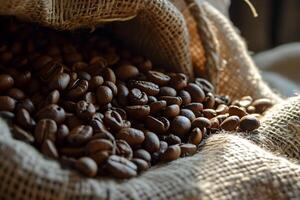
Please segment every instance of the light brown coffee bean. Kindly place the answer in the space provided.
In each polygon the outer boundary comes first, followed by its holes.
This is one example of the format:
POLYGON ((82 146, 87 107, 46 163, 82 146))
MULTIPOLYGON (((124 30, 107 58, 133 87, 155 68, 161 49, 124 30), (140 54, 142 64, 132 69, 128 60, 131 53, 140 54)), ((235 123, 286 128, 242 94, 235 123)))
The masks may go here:
POLYGON ((182 144, 180 145, 181 151, 181 155, 182 157, 186 156, 190 156, 196 153, 197 151, 197 146, 193 144, 182 144))
POLYGON ((211 109, 204 109, 202 112, 204 117, 208 118, 209 119, 213 118, 213 117, 217 116, 217 114, 215 110, 211 109))
POLYGON ((241 119, 237 116, 230 116, 226 118, 220 125, 221 128, 227 131, 232 131, 236 130, 237 126, 238 127, 240 120, 241 119))
POLYGON ((151 131, 157 134, 163 134, 168 131, 169 127, 170 127, 170 123, 168 119, 164 117, 161 117, 155 118, 151 116, 148 116, 146 119, 146 127, 151 131))
POLYGON ((116 83, 116 76, 114 72, 111 68, 107 67, 105 69, 104 67, 103 73, 102 75, 105 81, 110 81, 114 83, 116 83))
POLYGON ((215 117, 210 119, 211 124, 211 128, 214 129, 218 129, 220 124, 218 118, 215 117))
POLYGON ((195 119, 192 123, 192 128, 196 128, 196 127, 201 129, 206 128, 210 128, 211 126, 211 121, 207 118, 203 117, 199 117, 195 119))
POLYGON ((131 128, 123 128, 116 134, 116 138, 119 139, 124 140, 130 145, 137 145, 142 144, 145 139, 144 133, 141 131, 137 129, 131 128))
POLYGON ((46 139, 43 143, 41 147, 41 152, 45 155, 51 158, 58 158, 59 156, 56 148, 54 143, 52 143, 54 142, 48 139, 46 139))
POLYGON ((252 131, 256 129, 260 126, 260 122, 255 116, 251 115, 247 115, 243 117, 242 117, 240 121, 240 126, 239 126, 242 131, 252 131))
POLYGON ((116 69, 116 75, 119 79, 124 80, 132 79, 136 77, 139 73, 139 71, 135 66, 127 64, 124 64, 120 66, 116 69))
POLYGON ((222 104, 218 105, 218 106, 216 110, 216 111, 218 115, 225 114, 227 113, 229 109, 227 105, 223 104, 222 104))
POLYGON ((93 177, 97 175, 98 167, 95 161, 92 159, 88 157, 83 157, 76 161, 75 166, 80 172, 86 176, 91 177, 93 177))
POLYGON ((134 163, 130 161, 125 158, 115 155, 113 155, 108 158, 107 163, 106 169, 112 174, 115 178, 126 179, 133 177, 137 175, 137 167, 134 163))
POLYGON ((230 116, 236 115, 237 116, 240 118, 241 118, 246 115, 248 114, 241 108, 240 107, 231 105, 230 107, 229 105, 229 109, 228 112, 230 116))
POLYGON ((15 109, 16 105, 16 101, 12 98, 8 96, 0 96, 0 111, 11 111, 11 112, 15 109))
POLYGON ((264 112, 268 109, 273 106, 273 104, 271 100, 270 99, 262 98, 263 99, 258 99, 253 102, 252 105, 253 106, 255 107, 256 112, 258 112, 260 114, 264 112))
POLYGON ((256 110, 254 106, 248 106, 246 110, 248 112, 246 113, 253 114, 257 111, 256 110))
POLYGON ((188 142, 195 145, 199 145, 201 142, 203 138, 203 134, 200 128, 194 128, 191 132, 188 138, 188 142))
POLYGON ((187 117, 181 116, 176 116, 171 123, 171 125, 170 129, 172 133, 180 137, 184 137, 190 130, 191 126, 191 122, 187 117))
POLYGON ((35 128, 35 138, 38 144, 42 144, 46 139, 48 139, 54 142, 56 141, 57 131, 57 126, 55 121, 50 119, 43 119, 39 121, 38 122, 35 128))
POLYGON ((243 96, 239 102, 238 101, 239 106, 246 108, 251 105, 252 101, 253 101, 252 97, 248 96, 244 96, 244 98, 243 96))
POLYGON ((169 162, 175 160, 179 158, 181 154, 181 149, 179 145, 173 145, 169 146, 165 152, 161 155, 160 160, 164 162, 169 162))

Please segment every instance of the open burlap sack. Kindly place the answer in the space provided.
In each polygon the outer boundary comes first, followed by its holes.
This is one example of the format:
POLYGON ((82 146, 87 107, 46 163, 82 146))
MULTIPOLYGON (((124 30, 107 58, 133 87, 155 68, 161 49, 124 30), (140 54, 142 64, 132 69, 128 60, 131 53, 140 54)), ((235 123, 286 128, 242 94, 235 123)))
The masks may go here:
POLYGON ((0 199, 138 199, 276 199, 298 199, 300 195, 300 109, 300 97, 296 97, 283 101, 269 89, 263 81, 248 54, 245 45, 235 32, 230 22, 208 3, 191 0, 153 0, 149 1, 141 0, 113 0, 101 1, 91 0, 87 1, 79 0, 51 0, 47 1, 39 0, 0 0, 0 13, 13 15, 45 25, 63 29, 72 29, 80 27, 93 27, 100 24, 104 24, 137 50, 148 56, 161 66, 184 72, 193 77, 193 72, 205 76, 213 81, 219 92, 237 98, 248 94, 255 98, 264 97, 272 98, 278 104, 268 112, 263 119, 262 126, 256 131, 252 133, 230 133, 222 132, 212 136, 207 140, 206 144, 196 155, 152 168, 138 177, 126 181, 98 178, 92 179, 83 177, 71 170, 62 169, 56 161, 45 158, 31 146, 13 139, 6 124, 0 120, 0 199))

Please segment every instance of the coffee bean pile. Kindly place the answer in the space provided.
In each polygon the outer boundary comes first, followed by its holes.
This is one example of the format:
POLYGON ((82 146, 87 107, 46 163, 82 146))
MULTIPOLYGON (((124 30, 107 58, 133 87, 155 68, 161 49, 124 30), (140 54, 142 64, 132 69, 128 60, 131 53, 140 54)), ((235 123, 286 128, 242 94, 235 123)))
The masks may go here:
POLYGON ((0 114, 9 124, 15 138, 33 145, 48 157, 57 159, 64 166, 72 167, 89 177, 93 177, 97 175, 110 176, 123 179, 132 177, 158 163, 172 161, 185 156, 193 155, 203 143, 205 137, 222 129, 229 131, 251 131, 258 128, 260 124, 258 119, 265 110, 272 106, 272 102, 267 99, 254 100, 249 96, 244 97, 240 100, 231 102, 229 97, 215 94, 213 85, 206 80, 201 78, 190 80, 185 74, 169 72, 154 67, 151 61, 143 57, 134 55, 121 47, 115 45, 106 37, 101 36, 98 31, 92 34, 80 33, 63 33, 42 28, 37 28, 32 25, 24 24, 6 23, 1 34, 0 53, 0 114))

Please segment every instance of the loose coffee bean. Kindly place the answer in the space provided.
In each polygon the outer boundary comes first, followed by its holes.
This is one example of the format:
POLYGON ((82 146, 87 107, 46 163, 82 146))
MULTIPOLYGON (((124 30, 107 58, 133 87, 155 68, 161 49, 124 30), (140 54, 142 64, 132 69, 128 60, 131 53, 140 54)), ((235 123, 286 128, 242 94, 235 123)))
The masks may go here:
POLYGON ((66 89, 70 81, 70 78, 69 74, 65 73, 60 73, 54 76, 54 77, 50 79, 49 86, 50 89, 56 89, 60 91, 61 91, 66 89))
POLYGON ((35 107, 33 103, 30 99, 26 98, 26 99, 19 101, 16 107, 16 109, 17 111, 23 108, 27 110, 29 113, 33 113, 35 111, 35 107))
POLYGON ((189 83, 186 88, 186 89, 190 94, 193 102, 200 102, 200 103, 204 101, 205 99, 205 94, 203 90, 197 85, 193 83, 189 83))
POLYGON ((96 95, 97 101, 100 106, 106 105, 107 104, 111 102, 113 98, 113 93, 111 89, 109 87, 105 86, 100 86, 97 88, 96 95))
POLYGON ((0 111, 0 117, 5 120, 9 123, 15 118, 15 114, 11 112, 7 111, 0 111))
POLYGON ((122 157, 126 157, 124 158, 131 159, 133 156, 133 152, 129 144, 124 140, 116 140, 116 154, 122 157))
POLYGON ((121 116, 117 111, 109 110, 110 111, 106 111, 105 114, 104 118, 104 122, 109 128, 110 126, 110 129, 114 131, 118 131, 122 129, 124 126, 123 120, 121 116))
POLYGON ((204 109, 202 112, 204 117, 208 118, 209 119, 213 118, 213 117, 217 116, 217 114, 215 110, 211 109, 204 109))
POLYGON ((143 148, 149 152, 152 153, 159 151, 160 146, 160 142, 159 139, 155 133, 148 131, 146 132, 145 133, 145 139, 143 144, 143 148))
POLYGON ((108 158, 107 163, 106 169, 116 178, 127 179, 133 177, 137 175, 137 167, 134 163, 130 161, 125 158, 115 155, 113 155, 108 158))
POLYGON ((66 116, 65 112, 63 108, 55 104, 51 104, 51 105, 45 107, 41 109, 41 110, 37 112, 36 117, 38 120, 43 119, 50 119, 54 120, 57 124, 60 124, 64 122, 66 116))
POLYGON ((144 105, 148 103, 148 97, 145 92, 141 92, 139 89, 133 88, 134 89, 130 90, 128 97, 131 104, 132 105, 144 105))
POLYGON ((182 144, 180 145, 181 151, 181 155, 182 157, 187 156, 189 156, 195 154, 197 151, 197 146, 193 144, 182 144))
POLYGON ((93 140, 89 142, 86 146, 86 148, 87 154, 91 155, 101 151, 108 151, 112 152, 114 150, 114 146, 112 142, 110 140, 104 139, 95 139, 97 140, 93 140))
POLYGON ((211 93, 207 93, 205 99, 203 103, 205 105, 203 106, 209 109, 213 109, 215 105, 215 98, 213 94, 211 93))
POLYGON ((188 138, 188 142, 195 145, 199 145, 201 142, 203 138, 203 134, 204 135, 201 130, 200 128, 194 128, 191 132, 188 138))
POLYGON ((93 177, 97 175, 98 168, 96 162, 90 158, 88 157, 83 157, 76 161, 75 166, 80 172, 86 176, 91 177, 93 177))
POLYGON ((123 128, 116 134, 116 138, 119 139, 124 140, 130 145, 137 145, 142 144, 145 138, 145 137, 143 132, 137 129, 131 128, 123 128))
POLYGON ((125 106, 127 107, 125 109, 127 113, 131 118, 136 119, 142 119, 146 117, 150 114, 150 106, 146 105, 138 105, 134 106, 125 106))
POLYGON ((167 105, 167 102, 164 100, 159 100, 161 101, 157 101, 150 103, 149 107, 150 105, 150 114, 154 114, 160 112, 160 111, 165 109, 167 105))
POLYGON ((88 72, 83 71, 79 71, 78 74, 78 78, 81 79, 85 80, 90 81, 92 77, 91 76, 88 72))
POLYGON ((220 104, 220 106, 219 104, 216 110, 216 111, 218 115, 222 114, 226 114, 227 113, 229 109, 227 105, 223 104, 220 104))
POLYGON ((116 76, 113 70, 112 69, 107 67, 108 68, 104 68, 103 73, 102 75, 105 81, 110 81, 114 83, 116 83, 116 76))
POLYGON ((150 104, 157 101, 157 98, 153 96, 148 96, 148 103, 150 104))
POLYGON ((211 124, 211 128, 214 129, 218 129, 220 124, 218 118, 215 117, 210 119, 211 124))
POLYGON ((143 149, 139 149, 133 152, 133 158, 137 158, 142 159, 149 163, 151 162, 151 156, 149 152, 143 149))
POLYGON ((99 167, 100 164, 100 166, 104 164, 112 153, 113 152, 107 151, 99 151, 91 155, 88 156, 96 162, 99 167))
POLYGON ((21 90, 17 88, 12 88, 7 91, 7 95, 16 100, 22 100, 26 97, 25 93, 21 90))
POLYGON ((148 71, 147 76, 148 79, 152 82, 160 86, 162 86, 168 84, 168 82, 172 79, 169 76, 161 72, 155 71, 148 71))
POLYGON ((211 121, 208 119, 204 117, 199 117, 195 119, 192 123, 192 128, 196 128, 197 127, 201 129, 206 128, 210 128, 211 126, 211 121))
POLYGON ((229 116, 231 117, 226 118, 220 125, 221 128, 227 131, 232 131, 234 130, 238 127, 240 120, 241 119, 237 116, 229 116))
POLYGON ((240 121, 240 126, 239 126, 242 131, 252 131, 256 129, 260 126, 260 123, 258 119, 252 115, 247 115, 243 117, 242 117, 240 121))
POLYGON ((57 134, 57 126, 54 120, 48 119, 41 119, 37 124, 35 128, 35 138, 38 144, 41 144, 48 139, 54 142, 55 142, 57 134))
POLYGON ((28 111, 24 109, 21 109, 17 112, 16 116, 16 120, 19 125, 26 129, 30 129, 34 128, 34 127, 36 124, 34 120, 35 119, 32 119, 28 111))
POLYGON ((260 113, 260 114, 264 112, 268 109, 273 106, 273 102, 272 104, 271 100, 263 98, 264 99, 259 99, 254 101, 252 104, 253 107, 254 105, 256 112, 260 113))
POLYGON ((248 106, 246 110, 248 112, 246 113, 252 114, 256 112, 256 110, 254 106, 248 106))
POLYGON ((171 132, 180 137, 184 137, 190 130, 191 126, 191 122, 187 117, 181 116, 176 116, 171 123, 171 127, 170 128, 171 132))
POLYGON ((75 146, 84 144, 85 143, 88 141, 89 141, 93 134, 93 130, 91 126, 85 125, 81 125, 76 127, 71 130, 67 138, 67 140, 71 145, 75 145, 75 146))
POLYGON ((84 80, 77 80, 72 87, 67 93, 66 96, 70 99, 76 99, 83 96, 87 91, 88 89, 88 81, 84 80))
POLYGON ((177 90, 181 90, 185 88, 187 85, 188 79, 186 75, 182 73, 177 73, 179 74, 172 73, 174 74, 170 74, 171 79, 169 83, 169 85, 173 87, 177 90))
POLYGON ((145 94, 150 95, 154 96, 158 94, 159 92, 159 86, 151 82, 144 81, 140 81, 132 80, 133 81, 129 81, 129 86, 130 84, 131 88, 137 88, 141 90, 141 91, 147 93, 145 94))
POLYGON ((185 90, 181 90, 178 94, 179 98, 180 96, 182 100, 182 105, 185 106, 191 103, 192 99, 191 101, 191 97, 189 93, 185 90))
POLYGON ((91 119, 90 123, 89 123, 92 128, 93 128, 93 132, 96 133, 107 133, 108 131, 106 127, 104 125, 101 119, 98 119, 95 118, 91 119))
POLYGON ((193 111, 193 112, 197 118, 198 117, 201 116, 203 108, 203 104, 201 103, 191 103, 189 104, 185 106, 184 105, 184 109, 188 109, 192 111, 193 111))
POLYGON ((246 108, 251 105, 252 101, 253 101, 252 97, 248 96, 245 96, 241 98, 241 99, 238 103, 239 106, 246 108))
POLYGON ((14 81, 13 77, 7 74, 1 74, 0 77, 0 92, 1 92, 5 91, 13 87, 14 83, 14 81))
POLYGON ((118 92, 117 86, 112 82, 110 81, 106 81, 102 84, 105 86, 109 87, 111 90, 114 96, 116 96, 118 92))
POLYGON ((88 120, 91 119, 96 112, 96 110, 93 104, 82 100, 82 101, 77 102, 76 107, 76 113, 78 117, 84 120, 88 120))
POLYGON ((168 131, 169 127, 170 127, 170 123, 167 118, 163 117, 153 118, 155 117, 149 116, 146 119, 146 126, 149 130, 158 134, 162 134, 168 131))
POLYGON ((46 97, 45 104, 45 105, 56 104, 58 103, 60 98, 60 94, 58 90, 54 90, 46 97))
POLYGON ((214 86, 208 81, 204 79, 200 78, 196 78, 195 80, 195 84, 196 84, 206 93, 213 93, 214 91, 214 86))
POLYGON ((164 116, 168 118, 173 118, 179 115, 180 111, 180 107, 178 105, 174 104, 174 105, 167 106, 163 113, 164 116))
POLYGON ((228 112, 227 114, 222 114, 215 117, 218 119, 218 120, 220 124, 229 116, 228 112))
POLYGON ((139 172, 146 171, 148 168, 149 170, 150 165, 149 167, 148 161, 147 163, 145 160, 137 158, 135 158, 131 160, 137 167, 137 171, 139 172))
POLYGON ((0 96, 0 111, 12 111, 14 110, 16 105, 16 101, 12 98, 8 96, 0 96))
POLYGON ((63 124, 59 126, 57 132, 56 143, 60 145, 63 145, 66 140, 66 139, 69 134, 69 128, 64 124, 63 124))
POLYGON ((95 89, 104 83, 104 81, 103 77, 98 75, 99 76, 93 76, 89 82, 89 90, 93 90, 95 89))
POLYGON ((175 104, 179 106, 181 106, 182 102, 182 101, 181 97, 177 97, 165 96, 161 96, 160 95, 159 100, 163 100, 167 102, 167 105, 171 105, 175 104))
POLYGON ((126 80, 135 78, 139 73, 139 71, 135 66, 126 64, 124 64, 122 65, 116 69, 116 73, 117 77, 121 79, 122 80, 126 80))
POLYGON ((51 158, 58 158, 59 156, 56 148, 54 143, 51 140, 47 139, 43 142, 43 143, 41 147, 41 150, 43 154, 51 158))
POLYGON ((169 144, 167 145, 171 145, 180 144, 182 142, 180 138, 178 136, 171 134, 166 136, 165 136, 163 140, 169 144))
POLYGON ((158 95, 161 96, 166 96, 175 97, 177 95, 177 91, 173 88, 172 87, 164 86, 165 87, 161 87, 158 95))
POLYGON ((181 108, 180 113, 179 115, 183 116, 189 119, 191 122, 195 120, 194 119, 197 117, 195 115, 191 110, 187 109, 182 109, 181 108))
POLYGON ((118 91, 117 98, 119 105, 124 106, 128 105, 128 101, 127 98, 129 94, 129 91, 127 87, 125 86, 127 85, 122 84, 118 83, 120 84, 117 84, 118 91))
POLYGON ((161 155, 160 160, 164 162, 167 162, 175 160, 179 158, 181 154, 181 149, 179 145, 171 145, 173 146, 169 146, 165 152, 161 155))
POLYGON ((36 140, 35 139, 32 135, 32 134, 28 132, 16 125, 13 125, 12 128, 12 134, 15 139, 20 140, 27 143, 32 143, 36 140))
POLYGON ((234 105, 230 106, 229 107, 229 108, 228 112, 230 116, 236 115, 237 116, 240 118, 241 118, 246 115, 248 114, 244 111, 244 110, 237 106, 232 106, 234 105))
POLYGON ((60 155, 74 158, 79 158, 85 155, 86 152, 84 147, 63 147, 59 149, 59 153, 60 155))

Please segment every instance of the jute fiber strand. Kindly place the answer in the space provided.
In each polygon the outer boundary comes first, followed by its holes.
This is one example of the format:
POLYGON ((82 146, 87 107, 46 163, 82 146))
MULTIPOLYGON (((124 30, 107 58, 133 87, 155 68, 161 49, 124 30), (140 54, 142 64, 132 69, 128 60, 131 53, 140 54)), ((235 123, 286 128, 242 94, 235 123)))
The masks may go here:
POLYGON ((228 20, 207 3, 190 0, 175 0, 171 1, 161 0, 142 1, 132 0, 111 0, 103 1, 91 0, 87 1, 79 0, 34 0, 0 0, 0 13, 15 16, 59 29, 74 29, 80 27, 92 27, 105 24, 138 50, 153 59, 163 67, 169 67, 175 70, 185 72, 192 76, 193 72, 202 74, 214 82, 219 92, 237 98, 244 95, 250 95, 256 98, 261 97, 268 97, 279 103, 266 113, 263 119, 261 128, 252 133, 231 133, 221 132, 210 137, 196 155, 152 168, 139 176, 126 181, 98 178, 92 179, 83 177, 73 170, 64 169, 54 160, 47 159, 31 146, 12 138, 7 126, 1 119, 0 124, 0 199, 35 199, 39 200, 80 199, 216 199, 254 199, 258 200, 273 199, 300 199, 300 96, 286 100, 282 100, 264 83, 247 52, 245 45, 237 34, 228 20), (129 27, 120 32, 123 26, 129 27))

